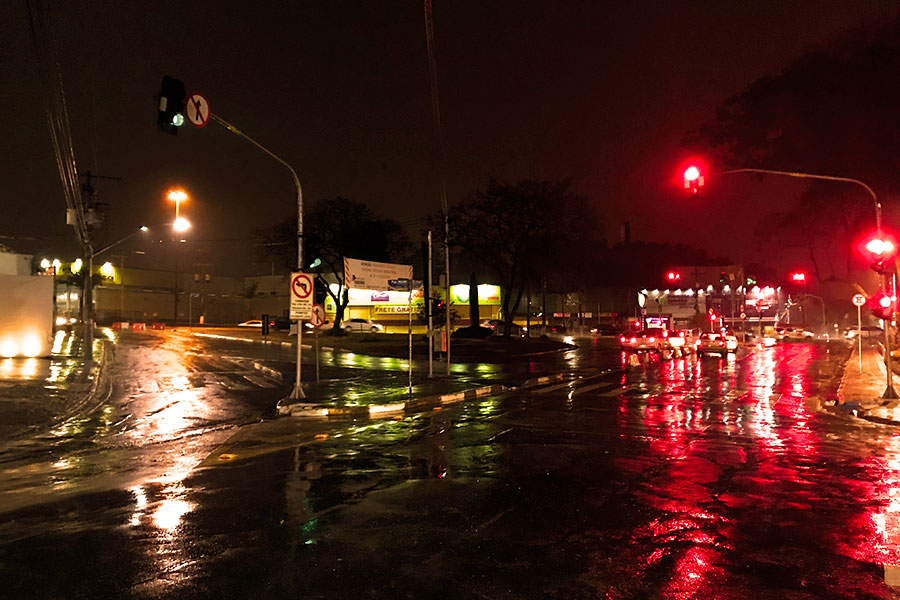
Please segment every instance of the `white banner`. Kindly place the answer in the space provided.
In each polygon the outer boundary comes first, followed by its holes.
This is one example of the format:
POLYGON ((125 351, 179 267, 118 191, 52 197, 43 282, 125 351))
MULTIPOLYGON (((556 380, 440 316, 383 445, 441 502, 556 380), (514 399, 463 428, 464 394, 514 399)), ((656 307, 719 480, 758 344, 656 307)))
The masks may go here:
POLYGON ((407 280, 411 279, 413 270, 412 265, 404 265, 344 258, 344 270, 345 284, 347 288, 365 289, 382 291, 399 290, 407 291, 407 280))

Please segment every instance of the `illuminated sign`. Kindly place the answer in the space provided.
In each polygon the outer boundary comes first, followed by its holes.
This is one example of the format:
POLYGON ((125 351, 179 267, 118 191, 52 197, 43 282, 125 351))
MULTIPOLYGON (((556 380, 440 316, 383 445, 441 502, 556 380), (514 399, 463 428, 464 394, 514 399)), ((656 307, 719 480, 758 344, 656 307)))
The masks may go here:
MULTIPOLYGON (((478 295, 479 305, 499 305, 501 291, 499 286, 487 284, 480 284, 478 287, 478 295)), ((460 284, 451 286, 451 303, 458 304, 467 304, 469 301, 469 285, 460 284)))

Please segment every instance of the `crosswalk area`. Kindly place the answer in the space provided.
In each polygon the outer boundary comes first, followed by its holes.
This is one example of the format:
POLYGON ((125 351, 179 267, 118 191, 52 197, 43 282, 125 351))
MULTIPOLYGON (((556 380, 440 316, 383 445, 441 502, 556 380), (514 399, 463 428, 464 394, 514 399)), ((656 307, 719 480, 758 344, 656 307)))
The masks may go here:
POLYGON ((752 391, 739 386, 722 389, 687 385, 683 382, 675 382, 662 380, 646 382, 642 381, 622 381, 622 373, 606 373, 598 375, 579 377, 548 383, 527 388, 530 393, 538 395, 548 395, 562 393, 570 397, 584 395, 597 398, 612 399, 623 397, 630 398, 643 398, 672 396, 702 398, 711 403, 741 402, 749 395, 753 395, 755 400, 759 399, 752 391))

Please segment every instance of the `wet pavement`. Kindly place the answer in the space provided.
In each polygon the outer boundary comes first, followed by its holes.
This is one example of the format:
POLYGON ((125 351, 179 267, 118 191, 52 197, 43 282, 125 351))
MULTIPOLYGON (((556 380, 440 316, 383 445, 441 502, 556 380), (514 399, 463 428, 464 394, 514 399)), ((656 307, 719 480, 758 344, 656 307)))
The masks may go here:
POLYGON ((845 346, 786 344, 730 358, 647 359, 634 366, 610 348, 586 348, 537 364, 490 371, 478 380, 509 380, 556 370, 563 378, 471 401, 375 420, 267 419, 266 407, 285 390, 273 379, 252 381, 249 352, 230 354, 173 335, 158 343, 120 342, 112 369, 113 393, 92 417, 0 453, 0 578, 9 597, 270 598, 426 597, 445 598, 898 598, 900 558, 900 436, 895 428, 824 410, 849 388, 839 375, 851 351, 845 346))

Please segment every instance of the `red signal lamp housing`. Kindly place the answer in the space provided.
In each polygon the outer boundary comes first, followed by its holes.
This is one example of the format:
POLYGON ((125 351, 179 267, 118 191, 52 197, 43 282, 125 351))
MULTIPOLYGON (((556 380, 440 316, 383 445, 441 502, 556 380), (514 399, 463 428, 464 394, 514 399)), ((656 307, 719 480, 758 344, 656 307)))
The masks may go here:
POLYGON ((806 284, 806 274, 802 272, 796 272, 791 274, 791 281, 796 284, 806 284))
POLYGON ((705 179, 702 171, 700 167, 696 165, 690 165, 685 170, 683 174, 684 187, 690 196, 699 196, 705 184, 705 179))

